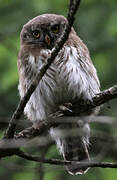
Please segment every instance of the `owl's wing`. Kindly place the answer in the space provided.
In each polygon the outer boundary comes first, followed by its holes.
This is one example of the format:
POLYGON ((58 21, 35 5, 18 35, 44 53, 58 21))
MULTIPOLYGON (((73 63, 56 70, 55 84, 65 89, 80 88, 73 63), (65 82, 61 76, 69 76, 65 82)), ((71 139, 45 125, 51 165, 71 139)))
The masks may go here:
POLYGON ((97 74, 96 70, 91 60, 89 51, 85 44, 83 42, 76 34, 74 30, 72 29, 71 33, 70 33, 68 41, 66 43, 66 53, 69 60, 68 59, 69 68, 68 66, 68 71, 70 71, 74 73, 76 72, 76 74, 74 74, 74 78, 77 77, 78 81, 77 82, 75 78, 75 80, 78 85, 79 80, 83 80, 81 81, 86 84, 86 86, 90 84, 90 89, 94 89, 94 94, 99 93, 100 91, 100 83, 97 74), (79 79, 78 79, 78 75, 81 78, 79 79), (71 65, 71 70, 70 68, 71 65), (88 80, 88 84, 87 82, 88 80))

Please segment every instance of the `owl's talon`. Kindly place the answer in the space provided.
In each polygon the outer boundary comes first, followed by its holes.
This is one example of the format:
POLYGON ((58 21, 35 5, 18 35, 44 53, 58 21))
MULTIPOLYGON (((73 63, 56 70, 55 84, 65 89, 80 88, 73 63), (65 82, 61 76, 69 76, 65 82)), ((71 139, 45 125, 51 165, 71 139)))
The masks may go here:
POLYGON ((72 110, 67 107, 63 105, 59 105, 59 110, 64 111, 64 112, 67 111, 72 112, 72 110))

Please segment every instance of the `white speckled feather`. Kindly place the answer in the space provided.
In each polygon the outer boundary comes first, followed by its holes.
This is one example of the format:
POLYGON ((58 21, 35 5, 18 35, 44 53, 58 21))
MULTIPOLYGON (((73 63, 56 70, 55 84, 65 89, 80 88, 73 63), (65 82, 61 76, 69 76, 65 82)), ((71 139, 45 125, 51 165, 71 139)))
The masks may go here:
MULTIPOLYGON (((49 114, 56 110, 56 105, 59 105, 63 103, 72 101, 77 98, 78 98, 79 100, 81 95, 83 99, 90 99, 96 94, 99 92, 99 85, 87 71, 88 65, 88 64, 84 62, 86 61, 80 62, 80 57, 78 53, 77 52, 76 48, 72 47, 65 47, 61 50, 64 51, 64 57, 60 58, 60 52, 52 66, 47 72, 45 76, 43 78, 27 104, 25 110, 25 112, 32 121, 37 121, 46 119, 49 114), (82 68, 81 66, 83 62, 84 67, 82 68)), ((30 54, 28 62, 34 72, 37 73, 43 65, 43 58, 36 58, 36 59, 31 55, 30 54)), ((25 92, 24 92, 22 88, 22 84, 20 81, 19 85, 19 89, 21 96, 22 97, 23 97, 25 92)), ((26 76, 25 82, 29 85, 29 80, 26 76)), ((96 77, 96 72, 94 67, 93 68, 96 77)), ((21 69, 21 73, 26 69, 23 69, 25 68, 21 69)), ((30 79, 30 84, 32 81, 32 79, 30 79)), ((33 75, 32 78, 36 78, 33 75)), ((46 53, 47 55, 47 51, 45 49, 46 53)), ((45 53, 44 51, 43 49, 43 53, 45 53)), ((49 55, 50 51, 48 51, 49 55)), ((31 70, 30 73, 32 73, 31 70)))

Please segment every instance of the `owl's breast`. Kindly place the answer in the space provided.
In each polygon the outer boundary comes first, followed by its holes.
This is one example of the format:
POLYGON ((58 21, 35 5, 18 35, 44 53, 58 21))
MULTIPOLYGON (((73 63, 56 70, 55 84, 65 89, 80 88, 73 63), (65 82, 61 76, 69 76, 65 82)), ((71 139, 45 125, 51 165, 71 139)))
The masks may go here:
MULTIPOLYGON (((58 75, 57 66, 54 64, 50 66, 50 67, 42 78, 39 84, 36 89, 31 96, 30 99, 25 108, 25 113, 27 114, 28 118, 34 121, 38 119, 43 119, 47 117, 48 115, 54 111, 56 111, 59 97, 60 85, 61 84, 59 80, 58 75)), ((21 97, 23 97, 38 73, 39 73, 40 69, 48 62, 46 61, 49 55, 49 51, 47 55, 47 52, 46 51, 46 56, 41 54, 40 56, 36 57, 31 54, 23 60, 22 59, 20 60, 19 77, 19 90, 21 97)))
MULTIPOLYGON (((46 118, 49 114, 55 112, 60 104, 70 102, 74 100, 82 98, 85 99, 91 99, 95 94, 99 92, 99 87, 97 75, 95 69, 93 65, 89 66, 89 65, 86 60, 87 57, 83 57, 83 55, 81 59, 82 52, 76 50, 76 48, 72 47, 64 47, 60 52, 56 58, 54 62, 49 68, 46 73, 42 78, 39 84, 33 94, 32 94, 30 99, 26 106, 25 111, 25 112, 29 118, 33 121, 42 119, 42 120, 46 118)), ((19 89, 21 96, 23 96, 35 77, 39 72, 43 65, 47 64, 47 59, 50 54, 50 52, 49 51, 45 53, 43 52, 40 56, 36 57, 32 55, 31 55, 26 59, 24 60, 28 63, 22 63, 22 67, 19 74, 20 74, 19 89), (23 75, 23 80, 22 78, 23 75)))

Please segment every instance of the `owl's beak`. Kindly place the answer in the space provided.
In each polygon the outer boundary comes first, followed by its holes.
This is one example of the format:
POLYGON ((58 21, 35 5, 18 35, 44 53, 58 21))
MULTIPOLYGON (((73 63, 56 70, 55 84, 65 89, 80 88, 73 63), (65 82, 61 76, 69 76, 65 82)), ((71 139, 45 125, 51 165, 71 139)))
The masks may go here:
POLYGON ((51 43, 50 38, 46 33, 45 39, 45 43, 46 42, 49 47, 50 45, 50 41, 51 43))

